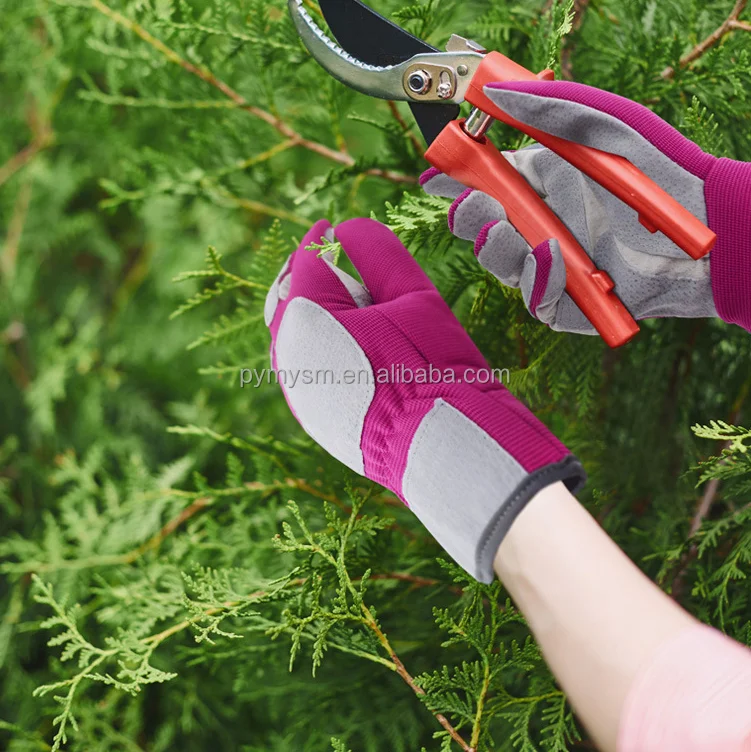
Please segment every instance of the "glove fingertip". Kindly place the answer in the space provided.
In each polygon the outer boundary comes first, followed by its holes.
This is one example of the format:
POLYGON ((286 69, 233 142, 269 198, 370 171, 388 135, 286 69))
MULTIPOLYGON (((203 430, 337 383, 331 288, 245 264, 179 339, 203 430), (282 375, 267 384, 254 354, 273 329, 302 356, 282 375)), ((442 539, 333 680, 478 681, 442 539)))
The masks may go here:
POLYGON ((358 273, 369 293, 371 302, 380 303, 389 301, 418 290, 434 290, 433 283, 397 236, 390 228, 374 219, 366 218, 348 219, 336 226, 334 233, 358 273))
POLYGON ((551 268, 549 274, 549 289, 552 284, 558 296, 565 290, 566 272, 565 262, 557 239, 552 239, 547 242, 551 258, 551 268))
POLYGON ((536 318, 535 314, 536 306, 532 304, 535 296, 535 289, 538 285, 538 265, 537 260, 534 255, 531 253, 525 258, 519 284, 525 306, 531 315, 536 318))
POLYGON ((326 218, 321 218, 315 222, 311 228, 307 231, 299 245, 297 251, 304 250, 314 244, 320 244, 326 237, 331 228, 330 222, 326 218))

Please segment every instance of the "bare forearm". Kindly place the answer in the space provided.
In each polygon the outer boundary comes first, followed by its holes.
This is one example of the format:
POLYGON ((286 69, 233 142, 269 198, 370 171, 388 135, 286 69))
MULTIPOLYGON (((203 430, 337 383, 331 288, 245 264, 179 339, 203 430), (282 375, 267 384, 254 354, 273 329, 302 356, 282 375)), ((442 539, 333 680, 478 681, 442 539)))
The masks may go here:
POLYGON ((500 546, 495 561, 496 572, 527 619, 548 663, 580 718, 602 751, 615 750, 620 716, 627 693, 640 667, 652 658, 662 642, 696 622, 653 583, 634 565, 562 484, 558 483, 541 491, 519 516, 500 546))

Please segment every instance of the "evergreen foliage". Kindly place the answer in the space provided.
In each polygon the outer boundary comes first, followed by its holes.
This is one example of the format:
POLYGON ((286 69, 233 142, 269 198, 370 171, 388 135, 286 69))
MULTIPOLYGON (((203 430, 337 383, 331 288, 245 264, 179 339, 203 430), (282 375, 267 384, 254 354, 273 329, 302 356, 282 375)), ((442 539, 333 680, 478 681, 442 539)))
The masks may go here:
MULTIPOLYGON (((240 386, 240 369, 266 368, 269 342, 262 314, 265 292, 307 226, 323 215, 335 221, 370 214, 390 224, 414 252, 494 367, 511 369, 511 387, 582 459, 591 477, 581 499, 628 554, 692 613, 750 645, 751 431, 747 430, 751 336, 716 320, 650 320, 634 343, 612 353, 597 339, 554 334, 527 316, 519 295, 487 276, 445 226, 446 201, 422 195, 415 180, 426 164, 406 107, 360 96, 326 76, 299 45, 282 0, 2 0, 0 154, 0 340, 2 344, 0 472, 0 747, 11 750, 233 750, 258 751, 572 750, 589 746, 502 584, 479 585, 443 559, 439 546, 391 494, 345 469, 304 436, 274 384, 240 386)), ((374 6, 438 47, 456 30, 537 69, 545 67, 643 102, 712 153, 751 161, 751 29, 743 0, 576 0, 373 0, 374 6)), ((506 148, 524 144, 518 134, 496 124, 492 136, 506 148)))

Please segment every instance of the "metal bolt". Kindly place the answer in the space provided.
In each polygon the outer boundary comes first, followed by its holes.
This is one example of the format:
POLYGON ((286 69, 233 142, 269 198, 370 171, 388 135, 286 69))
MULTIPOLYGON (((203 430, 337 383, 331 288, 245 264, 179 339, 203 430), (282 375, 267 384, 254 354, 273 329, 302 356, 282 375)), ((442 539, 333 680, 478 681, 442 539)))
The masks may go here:
POLYGON ((452 93, 452 85, 448 82, 442 82, 437 86, 436 90, 437 96, 441 99, 446 99, 451 97, 452 93))
POLYGON ((468 67, 464 64, 460 64, 459 66, 458 64, 456 71, 459 76, 463 76, 467 75, 468 71, 468 67))
POLYGON ((413 72, 409 75, 407 83, 410 90, 417 94, 425 94, 430 88, 432 81, 431 77, 427 71, 423 70, 418 70, 413 72))

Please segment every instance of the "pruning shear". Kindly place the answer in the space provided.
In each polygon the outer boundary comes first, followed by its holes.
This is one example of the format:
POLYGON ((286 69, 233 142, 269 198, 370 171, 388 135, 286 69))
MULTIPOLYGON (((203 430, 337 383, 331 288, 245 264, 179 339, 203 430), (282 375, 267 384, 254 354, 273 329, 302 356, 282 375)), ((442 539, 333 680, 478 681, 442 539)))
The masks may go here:
POLYGON ((711 230, 624 157, 553 136, 511 117, 484 95, 483 86, 497 81, 552 80, 554 71, 544 70, 536 75, 495 50, 488 52, 473 41, 453 34, 442 53, 376 13, 358 0, 319 0, 324 17, 339 44, 330 40, 311 18, 301 0, 287 0, 291 16, 302 41, 314 59, 335 78, 358 91, 379 98, 407 101, 428 145, 425 157, 433 166, 467 186, 488 193, 504 207, 508 219, 532 247, 552 238, 557 239, 566 265, 566 291, 611 348, 627 343, 640 328, 618 297, 609 274, 597 268, 570 231, 527 182, 484 135, 495 119, 522 131, 573 165, 634 209, 642 225, 652 232, 659 230, 695 260, 706 255, 717 238, 711 230), (467 100, 473 107, 467 119, 458 119, 460 103, 467 100))

